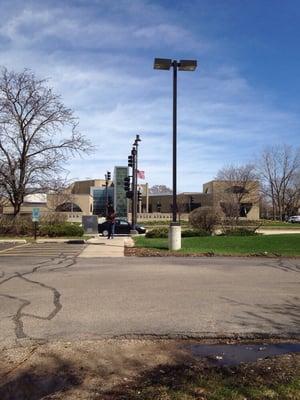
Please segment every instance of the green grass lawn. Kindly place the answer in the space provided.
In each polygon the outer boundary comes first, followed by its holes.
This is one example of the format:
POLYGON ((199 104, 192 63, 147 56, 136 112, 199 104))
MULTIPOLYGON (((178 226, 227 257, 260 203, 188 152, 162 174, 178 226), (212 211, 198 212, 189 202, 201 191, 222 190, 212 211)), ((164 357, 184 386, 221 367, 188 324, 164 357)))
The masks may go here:
POLYGON ((231 368, 212 368, 197 363, 191 366, 187 364, 167 365, 162 365, 141 375, 139 379, 131 385, 127 383, 117 390, 111 398, 115 399, 146 400, 183 400, 300 400, 299 360, 297 356, 290 359, 286 357, 272 358, 231 368))
MULTIPOLYGON (((236 377, 223 377, 211 374, 207 376, 197 377, 185 376, 183 382, 177 383, 179 379, 171 381, 171 377, 167 377, 171 382, 166 382, 167 378, 163 376, 160 381, 153 382, 148 382, 142 387, 135 390, 127 390, 128 397, 121 397, 133 400, 147 400, 151 399, 166 400, 237 400, 299 400, 300 390, 300 379, 296 378, 290 382, 261 384, 260 382, 253 383, 249 378, 245 382, 237 381, 236 377)), ((257 377, 253 377, 254 382, 258 380, 257 377)))
MULTIPOLYGON (((259 220, 257 221, 248 221, 248 226, 259 226, 260 229, 288 229, 286 230, 293 229, 300 229, 300 223, 290 223, 281 221, 263 220, 259 220)), ((138 223, 148 229, 167 227, 171 224, 169 220, 151 220, 149 221, 139 221, 138 223)), ((191 228, 188 221, 181 221, 181 225, 183 229, 191 228)), ((239 226, 243 227, 247 226, 247 221, 241 221, 239 226)))
MULTIPOLYGON (((194 237, 182 238, 182 249, 178 252, 185 253, 210 253, 229 255, 239 255, 260 254, 266 252, 270 254, 293 256, 300 256, 300 234, 283 234, 281 235, 255 236, 246 236, 242 237, 238 236, 228 236, 194 237)), ((150 239, 143 237, 135 237, 135 243, 136 247, 159 249, 164 250, 168 249, 168 239, 150 239)))
POLYGON ((261 228, 264 229, 300 229, 300 224, 298 223, 291 223, 280 221, 264 220, 262 220, 257 222, 260 223, 261 221, 262 225, 261 228))

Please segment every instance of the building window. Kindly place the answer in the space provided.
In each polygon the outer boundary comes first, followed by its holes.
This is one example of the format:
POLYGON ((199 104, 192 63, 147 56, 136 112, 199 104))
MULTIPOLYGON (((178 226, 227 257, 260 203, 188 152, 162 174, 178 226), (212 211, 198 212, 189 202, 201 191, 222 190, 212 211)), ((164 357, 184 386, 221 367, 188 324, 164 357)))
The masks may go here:
POLYGON ((251 209, 252 207, 252 203, 241 203, 240 208, 240 217, 247 217, 247 215, 251 209))
POLYGON ((244 187, 236 185, 232 186, 231 187, 226 189, 225 192, 229 193, 240 194, 246 194, 250 192, 244 188, 246 187, 244 187))
POLYGON ((243 217, 247 217, 247 215, 251 209, 252 207, 252 203, 240 203, 231 202, 233 203, 227 202, 220 202, 220 206, 226 217, 231 217, 236 216, 243 217))
POLYGON ((128 176, 128 168, 126 167, 115 167, 114 172, 114 203, 116 212, 118 216, 118 217, 122 217, 126 218, 127 216, 127 210, 128 202, 124 188, 124 178, 128 176))
MULTIPOLYGON (((102 188, 93 188, 92 194, 93 196, 93 206, 92 210, 94 215, 103 216, 107 215, 106 214, 106 188, 104 187, 102 188)), ((108 187, 107 190, 108 199, 108 203, 113 203, 114 189, 113 187, 108 187)))

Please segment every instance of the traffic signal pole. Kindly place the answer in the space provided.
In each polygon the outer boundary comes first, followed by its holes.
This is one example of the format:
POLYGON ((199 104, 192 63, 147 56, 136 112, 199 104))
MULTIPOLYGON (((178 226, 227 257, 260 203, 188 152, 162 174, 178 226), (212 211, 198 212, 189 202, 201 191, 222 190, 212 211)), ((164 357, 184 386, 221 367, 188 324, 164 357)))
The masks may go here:
POLYGON ((131 217, 132 229, 135 229, 133 228, 134 226, 134 191, 133 174, 133 167, 132 170, 132 182, 131 189, 132 193, 131 202, 131 217))
POLYGON ((137 234, 136 228, 137 220, 137 208, 139 199, 137 190, 138 170, 138 144, 141 140, 138 134, 136 138, 131 151, 131 155, 128 158, 128 167, 132 167, 132 183, 131 192, 129 186, 129 182, 125 182, 127 179, 126 177, 124 181, 124 188, 126 193, 127 198, 132 198, 132 227, 131 234, 137 234), (127 190, 125 187, 128 186, 127 190))
POLYGON ((132 194, 133 192, 132 199, 132 233, 135 233, 135 229, 137 221, 137 171, 137 150, 134 146, 131 153, 133 157, 132 170, 132 194))
POLYGON ((112 172, 108 171, 107 172, 105 175, 105 187, 106 203, 106 217, 108 214, 108 184, 111 179, 111 173, 112 172))

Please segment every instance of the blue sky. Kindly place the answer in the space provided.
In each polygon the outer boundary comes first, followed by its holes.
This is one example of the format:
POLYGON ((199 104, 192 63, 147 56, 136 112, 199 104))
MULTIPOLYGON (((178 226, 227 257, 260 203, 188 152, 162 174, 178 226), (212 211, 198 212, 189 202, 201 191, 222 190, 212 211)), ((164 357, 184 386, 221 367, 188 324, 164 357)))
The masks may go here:
POLYGON ((139 133, 142 139, 140 150, 140 169, 145 170, 147 181, 151 184, 165 184, 171 187, 172 76, 170 72, 152 70, 154 57, 198 59, 199 67, 194 73, 182 72, 178 74, 178 191, 200 191, 203 183, 214 178, 219 168, 230 163, 244 163, 254 160, 265 146, 284 143, 300 146, 300 55, 299 46, 300 26, 300 2, 296 0, 239 0, 194 0, 184 1, 108 0, 38 1, 0 0, 1 17, 0 28, 0 64, 16 70, 31 68, 38 76, 50 78, 50 83, 80 119, 80 128, 94 143, 98 150, 93 155, 73 160, 68 167, 71 172, 69 177, 78 179, 102 177, 107 169, 126 164, 134 136, 139 133))

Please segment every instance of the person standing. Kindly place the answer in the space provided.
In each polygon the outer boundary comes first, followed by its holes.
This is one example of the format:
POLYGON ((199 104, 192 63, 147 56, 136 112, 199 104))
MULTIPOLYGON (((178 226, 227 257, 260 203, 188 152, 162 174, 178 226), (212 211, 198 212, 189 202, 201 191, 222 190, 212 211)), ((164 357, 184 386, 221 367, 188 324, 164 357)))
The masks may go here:
POLYGON ((107 239, 112 239, 114 238, 115 228, 115 224, 116 214, 114 209, 112 205, 110 204, 107 209, 107 213, 108 231, 108 235, 107 239))

